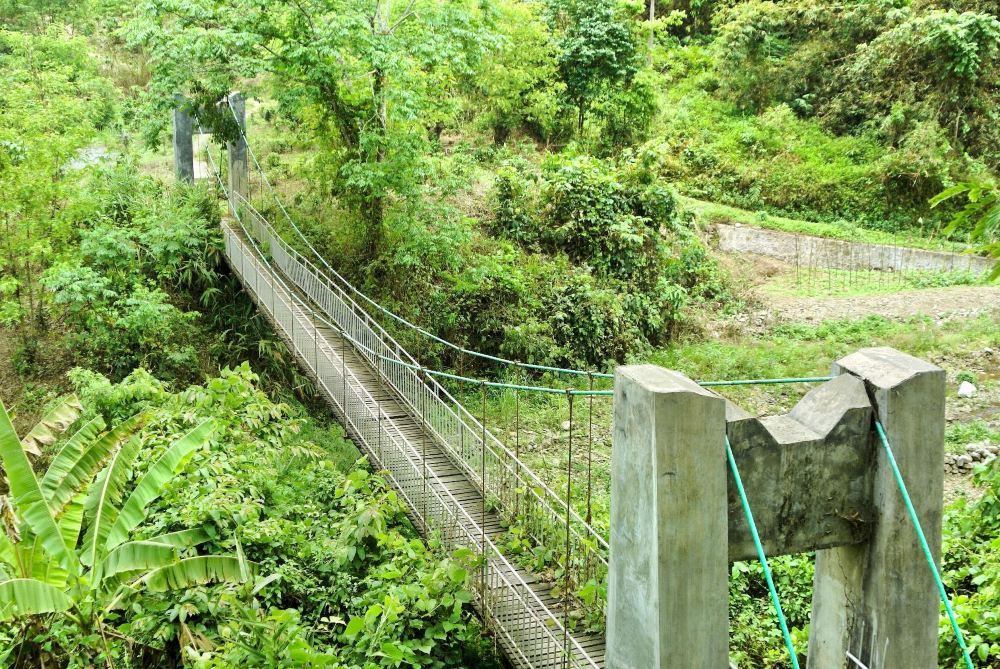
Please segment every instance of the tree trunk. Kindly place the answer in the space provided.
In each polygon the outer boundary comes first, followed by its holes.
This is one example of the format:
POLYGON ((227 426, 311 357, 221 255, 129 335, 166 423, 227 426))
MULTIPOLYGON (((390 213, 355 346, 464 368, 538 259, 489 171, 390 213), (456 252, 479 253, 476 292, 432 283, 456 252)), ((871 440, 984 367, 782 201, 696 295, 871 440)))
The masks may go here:
MULTIPOLYGON (((653 52, 655 41, 654 31, 652 25, 651 25, 649 31, 647 49, 647 65, 652 66, 653 62, 653 52)), ((651 24, 655 19, 656 0, 648 0, 648 19, 651 24)))
POLYGON ((585 104, 581 101, 578 105, 578 124, 577 128, 578 132, 578 136, 582 138, 583 134, 584 127, 585 113, 585 104))
POLYGON ((362 217, 364 222, 365 236, 363 247, 364 258, 370 260, 377 258, 382 249, 384 234, 385 198, 381 196, 375 196, 366 201, 362 206, 362 217))

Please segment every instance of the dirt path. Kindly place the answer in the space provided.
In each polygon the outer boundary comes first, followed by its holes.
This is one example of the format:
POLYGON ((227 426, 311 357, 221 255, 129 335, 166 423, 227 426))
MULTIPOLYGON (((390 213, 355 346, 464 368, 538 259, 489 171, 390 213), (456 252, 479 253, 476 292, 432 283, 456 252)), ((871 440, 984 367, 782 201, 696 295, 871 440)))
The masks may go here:
POLYGON ((856 319, 871 315, 878 315, 900 319, 919 314, 929 315, 934 317, 957 316, 975 317, 985 313, 996 312, 1000 318, 1000 285, 988 286, 962 286, 901 291, 889 294, 843 297, 807 297, 761 296, 772 316, 784 321, 801 322, 817 322, 840 319, 856 319))

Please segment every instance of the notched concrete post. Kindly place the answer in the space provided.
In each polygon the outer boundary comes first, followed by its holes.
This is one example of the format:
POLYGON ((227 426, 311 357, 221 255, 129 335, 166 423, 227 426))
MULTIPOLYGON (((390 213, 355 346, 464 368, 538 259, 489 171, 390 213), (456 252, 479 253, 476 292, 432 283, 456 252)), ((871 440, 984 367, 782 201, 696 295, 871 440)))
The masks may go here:
POLYGON ((175 107, 173 111, 173 144, 175 177, 178 181, 193 182, 194 178, 193 143, 193 119, 184 106, 184 99, 180 96, 175 96, 175 107))
MULTIPOLYGON (((228 163, 229 171, 229 188, 231 193, 238 194, 244 198, 249 198, 249 176, 247 150, 246 142, 242 134, 235 141, 227 142, 228 163)), ((246 133, 245 99, 240 91, 229 94, 228 102, 237 121, 241 133, 246 133)))
POLYGON ((723 668, 728 666, 728 611, 727 476, 724 440, 726 421, 724 400, 678 373, 649 365, 622 367, 616 371, 614 406, 608 618, 606 658, 608 669, 663 669, 681 667, 723 668))
MULTIPOLYGON (((846 655, 849 651, 868 666, 884 669, 929 669, 936 668, 939 606, 934 582, 880 442, 874 445, 872 494, 873 528, 866 543, 817 551, 808 658, 810 669, 831 669, 849 666, 846 655)), ((940 368, 890 348, 869 348, 847 356, 833 365, 834 374, 848 373, 863 379, 889 440, 935 558, 940 561, 943 478, 945 374, 940 368)))

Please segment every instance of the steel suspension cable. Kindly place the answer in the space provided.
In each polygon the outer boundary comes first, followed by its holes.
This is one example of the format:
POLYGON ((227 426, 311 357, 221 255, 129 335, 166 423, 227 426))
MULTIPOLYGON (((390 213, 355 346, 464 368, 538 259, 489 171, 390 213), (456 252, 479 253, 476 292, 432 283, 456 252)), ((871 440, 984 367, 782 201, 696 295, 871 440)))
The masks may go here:
MULTIPOLYGON (((342 284, 350 291, 382 313, 416 332, 460 353, 502 364, 540 371, 583 376, 590 375, 601 378, 613 378, 612 374, 608 373, 528 363, 508 359, 468 349, 445 339, 415 324, 385 307, 357 288, 331 266, 308 239, 294 221, 267 176, 249 142, 243 129, 239 128, 241 136, 264 184, 295 233, 322 265, 342 284)), ((234 119, 238 119, 231 102, 227 98, 227 104, 234 119)))
POLYGON ((799 669, 798 660, 773 578, 759 535, 735 459, 728 437, 725 437, 726 454, 730 470, 732 474, 749 527, 755 548, 762 567, 769 592, 793 669, 799 669))
MULTIPOLYGON (((433 376, 447 373, 427 369, 421 366, 379 354, 349 334, 338 324, 332 322, 311 308, 295 296, 294 292, 276 272, 271 268, 274 277, 284 290, 319 322, 334 330, 345 341, 375 358, 433 376)), ((551 497, 557 507, 565 507, 566 511, 583 529, 585 533, 593 537, 599 548, 607 551, 609 547, 607 539, 598 533, 571 508, 568 501, 564 502, 529 468, 523 466, 518 459, 517 466, 529 479, 533 487, 537 486, 545 494, 539 498, 543 504, 548 505, 547 498, 551 497)), ((265 253, 259 246, 236 212, 231 198, 231 194, 222 181, 221 170, 216 166, 211 154, 207 153, 212 168, 221 191, 225 196, 241 229, 256 252, 268 266, 265 253)), ((457 377, 462 379, 480 383, 485 387, 506 387, 512 385, 457 377)), ((235 193, 266 225, 271 226, 255 208, 244 198, 239 193, 235 193)), ((508 446, 494 437, 493 440, 505 456, 512 455, 508 446)), ((447 396, 452 397, 443 386, 436 384, 447 396)), ((483 431, 484 447, 486 433, 485 424, 480 424, 483 431)), ((472 419, 472 415, 462 407, 462 412, 472 419)), ((287 247, 287 243, 276 236, 276 240, 287 247)), ((553 389, 557 393, 566 393, 566 389, 553 389)), ((598 556, 602 563, 607 564, 606 557, 598 556)), ((537 390, 533 387, 524 386, 524 390, 537 390)), ((461 408, 461 404, 455 399, 456 405, 461 408)))
MULTIPOLYGON (((237 127, 261 180, 293 230, 310 252, 345 288, 382 313, 416 332, 460 353, 502 364, 539 371, 567 374, 595 378, 613 378, 613 374, 609 373, 559 367, 522 362, 491 355, 463 347, 447 340, 417 325, 388 309, 357 288, 329 264, 325 258, 308 239, 291 216, 263 168, 247 137, 243 128, 238 124, 238 118, 230 100, 227 98, 226 102, 232 116, 237 122, 237 127)), ((802 377, 795 378, 755 379, 711 381, 698 382, 704 387, 822 382, 833 377, 802 377)), ((477 383, 479 379, 473 379, 452 375, 452 379, 477 383)), ((564 389, 552 388, 541 392, 565 393, 564 389)), ((611 393, 608 391, 592 391, 586 394, 600 395, 611 393)), ((521 389, 532 389, 535 387, 520 386, 521 389)), ((573 391, 577 394, 584 394, 584 391, 573 391)), ((437 372, 440 376, 445 376, 445 372, 437 372)), ((515 387, 502 385, 497 387, 515 387)))

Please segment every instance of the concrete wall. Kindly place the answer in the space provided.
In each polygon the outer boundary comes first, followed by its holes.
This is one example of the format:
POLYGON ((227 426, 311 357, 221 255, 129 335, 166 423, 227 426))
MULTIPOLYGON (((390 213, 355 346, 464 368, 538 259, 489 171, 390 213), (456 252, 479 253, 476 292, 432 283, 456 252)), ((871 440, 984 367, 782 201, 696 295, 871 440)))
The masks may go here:
POLYGON ((862 243, 816 237, 739 225, 716 224, 719 249, 726 252, 752 253, 776 258, 788 263, 820 268, 860 270, 921 271, 945 272, 950 271, 988 272, 996 261, 972 255, 914 249, 905 247, 862 243))

